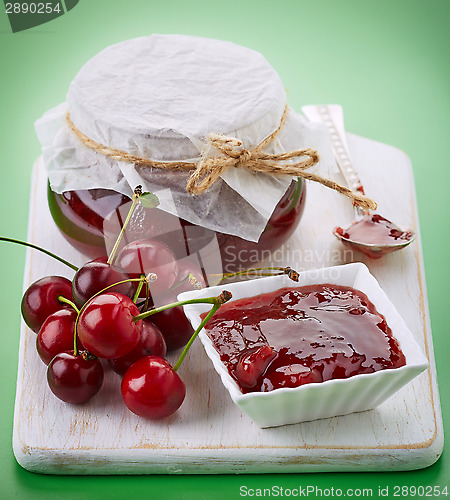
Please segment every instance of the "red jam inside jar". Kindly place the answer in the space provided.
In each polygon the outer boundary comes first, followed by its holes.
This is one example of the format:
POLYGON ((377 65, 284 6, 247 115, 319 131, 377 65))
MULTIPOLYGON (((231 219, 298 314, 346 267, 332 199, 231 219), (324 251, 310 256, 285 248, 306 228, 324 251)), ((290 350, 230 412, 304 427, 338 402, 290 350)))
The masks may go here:
MULTIPOLYGON (((137 210, 127 232, 134 239, 154 237, 163 241, 168 245, 178 258, 186 257, 186 248, 189 248, 189 254, 204 247, 216 236, 221 254, 223 272, 234 272, 251 267, 268 256, 273 251, 280 247, 294 232, 302 216, 305 203, 305 183, 301 179, 293 181, 275 208, 258 242, 251 242, 239 237, 212 231, 192 224, 156 208, 137 210), (164 228, 176 226, 179 230, 167 232, 164 228)), ((51 214, 60 231, 70 244, 89 257, 94 258, 106 255, 104 225, 106 219, 113 217, 121 219, 120 206, 130 202, 129 198, 112 190, 98 189, 69 191, 58 194, 52 191, 49 185, 48 190, 48 201, 51 214)))
POLYGON ((210 319, 205 328, 222 361, 243 393, 254 392, 265 392, 284 387, 293 387, 335 379, 343 379, 359 374, 371 373, 379 370, 397 368, 405 365, 405 358, 384 317, 379 313, 364 293, 349 287, 327 284, 320 284, 293 288, 286 288, 254 297, 237 300, 227 303, 210 319))

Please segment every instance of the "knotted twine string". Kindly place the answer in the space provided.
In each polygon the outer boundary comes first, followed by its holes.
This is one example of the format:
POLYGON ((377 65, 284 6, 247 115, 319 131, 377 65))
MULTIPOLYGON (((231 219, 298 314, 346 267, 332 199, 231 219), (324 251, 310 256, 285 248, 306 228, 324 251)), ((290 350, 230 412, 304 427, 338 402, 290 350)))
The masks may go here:
POLYGON ((79 130, 71 120, 69 111, 66 115, 66 121, 71 130, 84 145, 95 151, 118 161, 124 161, 133 163, 139 167, 152 167, 171 170, 193 171, 188 180, 186 189, 189 194, 200 195, 209 189, 228 168, 245 168, 250 171, 279 175, 287 175, 299 177, 319 183, 340 193, 352 199, 354 204, 365 210, 376 210, 377 204, 369 198, 362 194, 354 191, 331 180, 308 171, 312 167, 319 161, 319 156, 316 150, 305 148, 277 154, 269 154, 262 151, 278 134, 284 125, 288 114, 288 106, 286 106, 278 128, 258 145, 251 149, 245 149, 241 140, 235 138, 213 133, 209 133, 206 137, 206 142, 221 152, 223 156, 217 157, 203 157, 197 162, 175 161, 158 161, 134 155, 122 150, 112 147, 103 145, 91 139, 79 130), (299 158, 299 161, 292 163, 283 163, 294 158, 299 158))

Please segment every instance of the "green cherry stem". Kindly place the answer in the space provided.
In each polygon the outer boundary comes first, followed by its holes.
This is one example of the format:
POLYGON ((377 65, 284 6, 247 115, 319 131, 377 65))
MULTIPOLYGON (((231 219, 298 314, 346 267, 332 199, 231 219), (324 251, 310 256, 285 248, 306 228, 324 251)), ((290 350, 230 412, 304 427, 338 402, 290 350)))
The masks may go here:
POLYGON ((69 305, 76 311, 77 315, 76 321, 75 323, 74 334, 73 345, 74 355, 76 356, 78 355, 77 334, 77 328, 76 328, 80 311, 76 305, 71 301, 63 296, 58 296, 57 300, 61 303, 65 303, 69 305))
MULTIPOLYGON (((73 346, 74 356, 78 356, 78 351, 77 334, 77 328, 74 329, 74 333, 73 346)), ((76 325, 78 325, 78 323, 76 320, 76 325)), ((78 317, 77 315, 77 319, 78 321, 78 317)))
POLYGON ((69 305, 76 311, 77 315, 76 322, 75 321, 74 335, 73 344, 74 356, 78 355, 77 334, 77 328, 76 328, 80 311, 74 303, 68 299, 62 296, 58 296, 58 301, 61 303, 65 303, 69 305))
POLYGON ((259 277, 266 276, 277 276, 285 274, 294 281, 299 281, 299 273, 290 267, 288 266, 286 267, 271 267, 253 268, 246 270, 233 273, 229 273, 222 276, 223 280, 241 276, 246 276, 250 277, 255 276, 259 277), (274 273, 269 272, 274 270, 274 273))
POLYGON ((65 303, 71 306, 76 312, 78 315, 80 312, 80 311, 76 305, 71 301, 63 296, 58 296, 58 301, 61 303, 65 303))
POLYGON ((209 312, 195 331, 186 345, 177 361, 173 367, 173 370, 176 372, 181 365, 189 350, 191 346, 197 337, 200 332, 209 320, 216 312, 220 307, 222 303, 218 303, 213 305, 213 306, 209 312))
POLYGON ((86 307, 93 299, 107 291, 112 288, 118 285, 125 283, 134 282, 138 282, 143 281, 142 278, 131 278, 129 279, 123 280, 115 283, 106 287, 95 294, 91 297, 89 299, 81 308, 79 312, 79 315, 83 312, 86 307))
POLYGON ((232 298, 232 294, 228 291, 224 291, 217 297, 212 297, 200 299, 193 299, 182 301, 180 301, 147 311, 138 315, 133 318, 134 322, 141 320, 159 312, 172 308, 185 305, 204 303, 214 305, 191 337, 173 368, 176 372, 186 356, 189 349, 204 326, 220 307, 223 304, 232 298))
POLYGON ((78 267, 77 267, 64 259, 47 250, 33 244, 19 240, 14 239, 5 237, 0 237, 0 241, 10 242, 25 246, 39 251, 55 259, 69 267, 74 271, 78 271, 78 267))
POLYGON ((119 246, 123 236, 126 228, 130 220, 134 210, 139 201, 139 197, 141 196, 142 192, 142 186, 138 185, 135 189, 132 198, 132 203, 125 220, 118 235, 112 250, 108 258, 107 263, 111 265, 113 262, 119 246))
POLYGON ((137 299, 138 301, 139 296, 144 284, 144 280, 147 284, 147 290, 148 288, 148 283, 144 275, 141 275, 140 278, 140 282, 139 282, 134 296, 132 300, 136 305, 137 299))
POLYGON ((174 285, 170 288, 169 287, 169 291, 174 291, 178 288, 185 284, 188 280, 193 290, 199 290, 203 288, 201 284, 197 279, 192 273, 188 273, 190 274, 187 276, 182 280, 174 285))
POLYGON ((214 305, 218 299, 215 296, 210 298, 198 299, 193 299, 184 301, 180 301, 169 304, 153 309, 144 312, 134 317, 133 319, 135 323, 140 320, 149 317, 154 314, 156 314, 165 310, 185 305, 201 303, 212 304, 214 305))
POLYGON ((80 311, 76 305, 71 301, 63 296, 58 296, 57 298, 60 303, 65 303, 69 305, 75 310, 77 314, 77 318, 76 318, 74 331, 73 346, 74 356, 78 355, 77 334, 77 330, 78 320, 80 313, 80 311))

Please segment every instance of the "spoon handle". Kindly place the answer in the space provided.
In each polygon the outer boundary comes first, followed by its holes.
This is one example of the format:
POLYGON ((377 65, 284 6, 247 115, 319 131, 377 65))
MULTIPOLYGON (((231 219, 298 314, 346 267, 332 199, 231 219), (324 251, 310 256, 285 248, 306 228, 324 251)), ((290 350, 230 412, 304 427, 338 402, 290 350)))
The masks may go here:
MULTIPOLYGON (((357 191, 363 194, 365 193, 357 172, 354 168, 346 139, 346 135, 344 126, 343 111, 341 105, 308 105, 301 108, 304 115, 312 122, 320 122, 326 126, 330 134, 332 146, 336 161, 347 184, 353 191, 357 191)), ((359 215, 366 214, 363 210, 356 206, 354 207, 359 215)))

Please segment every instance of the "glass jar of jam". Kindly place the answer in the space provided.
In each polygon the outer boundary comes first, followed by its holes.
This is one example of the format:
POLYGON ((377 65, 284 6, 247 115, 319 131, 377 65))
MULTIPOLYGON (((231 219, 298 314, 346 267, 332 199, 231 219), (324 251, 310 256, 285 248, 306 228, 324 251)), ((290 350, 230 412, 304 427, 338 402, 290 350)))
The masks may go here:
POLYGON ((114 231, 105 230, 105 224, 115 217, 118 221, 136 185, 160 195, 161 207, 177 217, 157 208, 151 209, 151 216, 139 207, 135 227, 127 230, 135 239, 156 237, 166 242, 179 259, 203 249, 201 260, 220 254, 222 272, 233 272, 255 266, 283 244, 295 230, 303 212, 305 196, 305 183, 295 177, 319 161, 326 167, 333 159, 324 132, 295 112, 287 103, 285 88, 279 76, 262 55, 250 49, 228 42, 181 35, 152 35, 118 43, 104 49, 85 64, 70 84, 66 102, 47 112, 35 125, 42 146, 43 160, 50 182, 48 196, 51 215, 67 240, 81 252, 92 258, 105 254, 114 231))
MULTIPOLYGON (((192 252, 204 248, 215 236, 220 250, 223 272, 233 272, 255 266, 260 261, 269 257, 271 253, 285 243, 295 230, 302 216, 305 204, 306 186, 302 179, 293 181, 275 208, 258 242, 251 242, 239 237, 209 230, 192 224, 156 208, 151 210, 151 214, 140 217, 139 226, 131 229, 128 233, 134 239, 155 237, 167 243, 178 258, 185 257, 187 247, 192 252), (174 218, 180 230, 173 232, 164 231, 164 227, 174 227, 174 218)), ((86 256, 93 258, 106 255, 104 224, 106 219, 116 216, 119 220, 123 216, 119 212, 120 207, 130 202, 128 197, 112 190, 102 189, 76 190, 56 194, 48 185, 48 201, 51 214, 61 233, 69 243, 86 256)))

